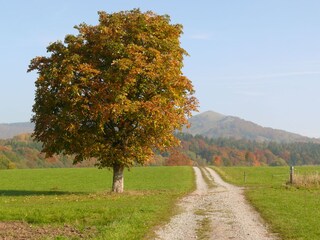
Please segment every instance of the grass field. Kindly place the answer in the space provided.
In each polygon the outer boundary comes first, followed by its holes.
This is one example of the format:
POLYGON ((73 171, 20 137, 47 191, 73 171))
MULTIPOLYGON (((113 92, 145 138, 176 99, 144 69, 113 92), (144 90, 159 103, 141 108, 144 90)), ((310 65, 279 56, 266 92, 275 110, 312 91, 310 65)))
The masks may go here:
MULTIPOLYGON (((282 239, 289 240, 297 239, 314 240, 320 239, 320 189, 316 187, 311 188, 305 187, 293 187, 286 184, 289 179, 289 167, 225 167, 221 168, 215 168, 225 180, 237 185, 246 187, 246 197, 261 214, 264 219, 270 224, 272 230, 278 233, 282 239)), ((301 174, 305 174, 320 171, 320 167, 296 167, 295 172, 301 174)))
POLYGON ((62 226, 68 223, 80 230, 90 226, 96 229, 94 239, 143 239, 153 227, 167 220, 172 212, 175 201, 181 196, 194 189, 194 182, 193 171, 191 167, 139 167, 125 172, 125 193, 120 195, 110 193, 112 175, 109 170, 89 169, 47 169, 25 170, 0 170, 0 221, 21 221, 37 225, 48 224, 55 226, 62 226))

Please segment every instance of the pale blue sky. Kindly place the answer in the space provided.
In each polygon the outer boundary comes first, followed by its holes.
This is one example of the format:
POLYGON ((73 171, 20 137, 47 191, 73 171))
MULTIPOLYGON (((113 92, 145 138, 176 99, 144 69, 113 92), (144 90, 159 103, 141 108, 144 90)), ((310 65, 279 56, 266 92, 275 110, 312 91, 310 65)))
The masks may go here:
POLYGON ((185 59, 184 73, 192 80, 196 90, 196 95, 200 101, 200 111, 213 110, 223 114, 237 116, 257 123, 261 125, 290 131, 313 137, 320 137, 320 94, 320 1, 316 0, 188 0, 147 0, 143 1, 133 0, 57 0, 53 1, 45 0, 0 0, 0 27, 1 31, 0 48, 1 89, 0 94, 0 123, 28 121, 32 114, 31 110, 33 103, 35 73, 26 73, 30 60, 37 55, 44 55, 49 42, 62 40, 67 33, 76 33, 73 26, 82 22, 97 24, 97 11, 102 10, 109 12, 139 8, 144 11, 151 10, 159 14, 170 14, 173 23, 181 23, 184 27, 184 34, 181 40, 183 46, 191 56, 185 59))

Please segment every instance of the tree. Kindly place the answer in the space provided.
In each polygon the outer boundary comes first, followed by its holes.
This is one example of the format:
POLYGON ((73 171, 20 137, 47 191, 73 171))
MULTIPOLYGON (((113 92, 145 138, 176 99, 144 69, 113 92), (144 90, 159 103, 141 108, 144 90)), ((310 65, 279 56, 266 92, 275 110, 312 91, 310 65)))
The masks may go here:
POLYGON ((213 164, 216 166, 221 166, 222 164, 222 160, 221 156, 214 156, 213 160, 213 164))
POLYGON ((181 149, 171 149, 170 152, 170 154, 168 158, 165 163, 166 166, 192 166, 193 164, 193 162, 188 156, 181 152, 181 149))
POLYGON ((109 14, 105 12, 99 12, 99 24, 94 26, 83 23, 75 27, 78 31, 78 35, 66 35, 64 42, 58 41, 50 44, 47 48, 48 56, 36 57, 31 62, 28 71, 37 70, 35 102, 33 108, 34 115, 31 120, 35 123, 34 139, 43 143, 43 151, 48 156, 61 153, 75 155, 75 163, 92 158, 96 158, 100 167, 113 168, 113 183, 112 190, 116 192, 123 192, 123 169, 136 163, 143 164, 152 156, 155 148, 163 150, 170 146, 177 145, 179 141, 173 136, 174 129, 179 129, 187 123, 187 119, 197 108, 197 99, 193 96, 194 90, 190 80, 182 74, 183 58, 187 53, 180 45, 179 37, 182 33, 182 26, 178 24, 170 24, 170 16, 160 16, 150 11, 143 13, 138 9, 109 14))

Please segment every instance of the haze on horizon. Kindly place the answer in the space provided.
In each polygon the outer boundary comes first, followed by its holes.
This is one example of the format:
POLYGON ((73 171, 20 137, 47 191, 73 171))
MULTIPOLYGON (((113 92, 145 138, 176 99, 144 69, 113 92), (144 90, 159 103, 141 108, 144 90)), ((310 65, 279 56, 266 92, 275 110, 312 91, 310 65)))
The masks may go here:
POLYGON ((151 10, 159 14, 169 14, 173 23, 181 23, 184 27, 184 34, 181 40, 183 46, 191 55, 185 59, 184 73, 193 81, 200 104, 200 112, 211 110, 226 115, 237 116, 264 126, 288 131, 311 137, 320 137, 320 112, 317 108, 320 104, 320 34, 319 30, 320 18, 318 11, 320 7, 320 1, 313 0, 303 1, 294 0, 228 1, 203 0, 199 1, 163 1, 129 0, 109 1, 93 0, 89 2, 72 0, 66 1, 58 0, 54 2, 32 0, 28 2, 13 0, 1 2, 2 15, 0 15, 2 34, 0 41, 1 54, 0 59, 1 70, 0 123, 25 122, 31 118, 34 98, 34 81, 37 77, 35 73, 26 74, 30 60, 36 56, 46 55, 46 46, 51 42, 62 40, 66 34, 76 33, 72 26, 82 23, 96 24, 98 20, 97 11, 102 10, 109 12, 139 8, 143 11, 151 10))

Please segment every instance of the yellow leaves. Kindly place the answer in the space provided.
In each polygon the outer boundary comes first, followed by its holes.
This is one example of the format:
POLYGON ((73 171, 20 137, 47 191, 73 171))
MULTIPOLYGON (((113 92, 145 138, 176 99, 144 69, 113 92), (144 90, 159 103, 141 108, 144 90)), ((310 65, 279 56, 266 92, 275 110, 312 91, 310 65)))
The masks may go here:
POLYGON ((101 74, 101 70, 98 69, 94 67, 90 64, 86 63, 82 63, 81 65, 80 63, 77 69, 77 70, 82 73, 80 74, 82 75, 86 78, 89 79, 94 77, 100 74, 101 74))
POLYGON ((75 124, 71 123, 66 127, 66 129, 67 131, 72 132, 75 130, 75 124))
POLYGON ((105 26, 101 25, 103 26, 100 26, 99 30, 100 30, 101 35, 108 35, 112 33, 111 29, 109 27, 105 26))
POLYGON ((81 24, 77 26, 79 34, 66 36, 64 44, 60 42, 56 42, 48 47, 50 57, 37 57, 31 61, 29 71, 37 70, 39 74, 37 84, 36 101, 34 107, 36 128, 35 135, 37 139, 44 142, 45 151, 50 154, 63 152, 75 154, 77 162, 93 156, 98 159, 101 167, 109 167, 116 163, 129 166, 135 162, 144 163, 152 154, 152 149, 156 147, 163 149, 178 142, 173 135, 173 131, 187 122, 187 118, 197 107, 197 101, 192 95, 194 91, 190 80, 181 73, 183 57, 187 52, 180 47, 179 38, 183 28, 179 25, 171 25, 169 17, 157 15, 151 12, 143 13, 138 10, 109 14, 99 11, 100 20, 98 26, 92 26, 81 24))
POLYGON ((133 62, 131 59, 127 58, 123 58, 121 59, 116 59, 112 61, 111 65, 118 68, 119 70, 123 71, 130 70, 128 69, 132 68, 133 62))

